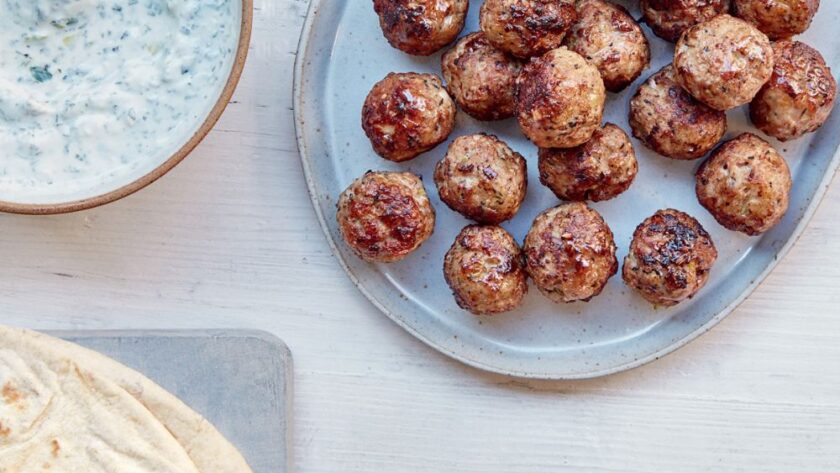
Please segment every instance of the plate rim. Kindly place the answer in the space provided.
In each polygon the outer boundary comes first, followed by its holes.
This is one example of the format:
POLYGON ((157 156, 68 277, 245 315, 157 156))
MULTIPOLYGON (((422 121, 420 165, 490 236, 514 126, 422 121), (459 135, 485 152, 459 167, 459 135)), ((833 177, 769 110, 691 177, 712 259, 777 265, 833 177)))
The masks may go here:
POLYGON ((462 363, 486 372, 526 379, 557 381, 566 381, 594 379, 624 372, 652 363, 680 349, 711 330, 740 306, 778 266, 800 239, 821 204, 840 167, 840 148, 836 149, 828 165, 828 170, 820 181, 802 217, 785 243, 775 254, 769 265, 729 304, 697 329, 651 353, 628 362, 605 368, 592 369, 585 372, 566 374, 539 373, 502 368, 464 356, 437 343, 424 335, 402 319, 394 314, 363 284, 342 255, 332 237, 324 214, 321 210, 305 134, 305 118, 303 114, 303 88, 307 65, 307 53, 321 5, 335 0, 311 0, 298 44, 294 68, 293 99, 294 124, 298 151, 311 203, 333 255, 356 288, 383 314, 414 337, 435 350, 462 363))

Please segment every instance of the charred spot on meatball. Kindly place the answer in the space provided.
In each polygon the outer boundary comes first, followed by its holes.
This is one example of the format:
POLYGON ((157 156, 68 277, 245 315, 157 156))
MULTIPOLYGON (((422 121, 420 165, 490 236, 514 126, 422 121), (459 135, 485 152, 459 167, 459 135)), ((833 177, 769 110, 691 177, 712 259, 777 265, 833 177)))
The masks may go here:
POLYGON ((603 81, 598 70, 578 54, 563 47, 551 51, 527 64, 519 78, 517 97, 517 116, 523 133, 540 148, 571 148, 582 144, 590 139, 596 130, 600 128, 604 109, 606 92, 603 81))
POLYGON ((477 315, 489 315, 512 311, 520 305, 527 291, 527 279, 522 252, 518 244, 508 232, 497 226, 469 225, 460 232, 444 259, 444 275, 459 307, 477 315))
POLYGON ((484 134, 476 134, 457 138, 452 142, 444 158, 436 165, 434 177, 441 200, 451 208, 468 218, 481 223, 497 224, 510 219, 517 213, 526 196, 527 184, 526 160, 496 136, 484 134))
POLYGON ((758 235, 767 231, 779 223, 784 216, 789 206, 789 195, 792 185, 790 170, 785 160, 769 143, 750 133, 745 133, 721 146, 697 171, 696 191, 699 201, 715 218, 719 223, 730 230, 743 232, 748 235, 758 235))
POLYGON ((695 98, 716 110, 725 111, 750 102, 772 75, 774 59, 772 47, 768 38, 751 24, 728 15, 720 15, 707 22, 687 29, 676 45, 674 61, 675 75, 677 82, 695 98))
POLYGON ((350 248, 362 259, 373 262, 393 262, 403 259, 416 249, 433 234, 435 222, 435 214, 420 178, 413 173, 381 172, 369 172, 352 183, 341 195, 338 202, 337 222, 341 235, 350 248))
POLYGON ((657 306, 673 306, 696 295, 707 283, 713 266, 718 256, 717 251, 710 236, 696 219, 680 211, 670 209, 661 210, 638 226, 634 233, 629 252, 624 262, 623 271, 623 278, 626 284, 638 291, 643 298, 657 306))
POLYGON ((455 40, 464 26, 470 0, 374 0, 374 8, 379 17, 382 31, 389 43, 395 48, 412 55, 429 56, 455 40))
POLYGON ((625 191, 630 187, 638 172, 638 165, 634 149, 627 134, 616 125, 609 123, 594 134, 591 140, 580 146, 568 149, 559 149, 541 148, 539 152, 539 172, 541 182, 553 191, 559 199, 569 201, 602 201, 612 199, 625 191))
POLYGON ((792 140, 819 129, 828 119, 835 104, 837 92, 837 83, 823 57, 818 51, 804 43, 796 41, 780 41, 773 44, 774 58, 774 73, 752 102, 750 108, 750 114, 752 121, 761 131, 782 141, 792 140))
POLYGON ((577 20, 577 13, 573 1, 569 0, 485 0, 480 11, 480 27, 494 46, 518 57, 525 58, 541 55, 561 45, 564 38, 570 28, 577 20))
POLYGON ((522 68, 521 62, 491 44, 484 33, 478 32, 464 37, 442 57, 442 71, 449 92, 461 108, 469 115, 479 120, 486 121, 506 119, 514 116, 516 104, 515 93, 517 80, 522 68))
POLYGON ((624 7, 602 0, 580 0, 577 4, 579 19, 566 37, 564 44, 571 50, 581 55, 598 69, 604 81, 606 89, 612 92, 620 92, 639 77, 644 69, 648 67, 650 60, 650 49, 649 44, 640 26, 630 15, 624 7))
POLYGON ((673 67, 668 65, 648 79, 638 90, 630 102, 630 123, 633 135, 649 148, 663 156, 674 159, 689 160, 701 158, 709 152, 720 142, 727 130, 727 118, 725 113, 711 108, 695 99, 682 88, 675 80, 673 67))
POLYGON ((816 14, 820 4, 820 0, 733 0, 733 11, 735 15, 751 23, 764 33, 772 40, 786 39, 806 31, 810 26, 813 19, 816 14))
POLYGON ((641 0, 640 5, 645 22, 649 25, 656 35, 670 42, 676 42, 684 31, 693 26, 707 21, 717 16, 729 12, 730 0, 641 0))
POLYGON ((613 233, 599 213, 582 203, 576 202, 561 205, 544 212, 537 217, 525 239, 524 249, 527 271, 541 292, 552 301, 562 303, 590 300, 601 293, 611 277, 616 274, 618 267, 613 233))
POLYGON ((400 162, 412 159, 444 142, 454 128, 456 111, 455 106, 439 78, 431 74, 403 73, 392 73, 375 85, 365 100, 362 112, 362 126, 376 153, 388 160, 400 162))

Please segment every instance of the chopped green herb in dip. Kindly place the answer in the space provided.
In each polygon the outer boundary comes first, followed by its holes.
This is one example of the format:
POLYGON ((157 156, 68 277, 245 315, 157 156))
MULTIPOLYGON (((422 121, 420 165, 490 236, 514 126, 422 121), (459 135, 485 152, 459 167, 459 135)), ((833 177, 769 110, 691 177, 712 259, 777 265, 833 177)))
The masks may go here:
POLYGON ((47 201, 52 198, 96 188, 106 182, 128 181, 140 171, 148 171, 166 159, 196 131, 218 97, 231 68, 237 45, 241 12, 235 0, 0 0, 0 181, 0 200, 16 200, 21 195, 47 201))

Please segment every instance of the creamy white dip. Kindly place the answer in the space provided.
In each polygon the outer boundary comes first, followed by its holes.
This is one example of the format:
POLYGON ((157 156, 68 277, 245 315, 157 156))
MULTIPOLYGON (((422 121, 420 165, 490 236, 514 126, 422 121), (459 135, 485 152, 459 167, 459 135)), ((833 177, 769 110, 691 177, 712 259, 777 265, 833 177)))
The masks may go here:
POLYGON ((238 43, 241 4, 236 0, 0 0, 0 199, 18 201, 23 196, 41 201, 77 193, 83 194, 109 183, 133 180, 138 172, 151 170, 172 155, 196 131, 217 100, 230 72, 238 43))

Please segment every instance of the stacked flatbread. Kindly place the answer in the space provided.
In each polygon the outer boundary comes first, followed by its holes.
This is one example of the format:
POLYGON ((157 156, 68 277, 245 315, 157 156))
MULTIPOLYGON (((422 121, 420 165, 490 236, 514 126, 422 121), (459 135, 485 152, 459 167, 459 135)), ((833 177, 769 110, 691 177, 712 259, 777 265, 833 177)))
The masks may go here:
POLYGON ((252 473, 240 453, 207 421, 172 395, 140 374, 102 355, 71 343, 29 331, 0 327, 0 473, 33 473, 40 472, 71 473, 252 473))

